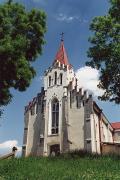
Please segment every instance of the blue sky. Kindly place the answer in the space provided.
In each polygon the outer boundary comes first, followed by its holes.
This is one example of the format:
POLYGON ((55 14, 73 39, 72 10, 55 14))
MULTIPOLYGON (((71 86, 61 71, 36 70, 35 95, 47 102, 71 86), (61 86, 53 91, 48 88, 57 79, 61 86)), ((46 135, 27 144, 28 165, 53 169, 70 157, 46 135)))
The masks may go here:
MULTIPOLYGON (((37 72, 37 75, 32 82, 31 86, 27 90, 27 91, 22 93, 12 90, 14 97, 11 104, 4 108, 4 114, 0 122, 1 126, 0 127, 0 144, 2 148, 0 148, 0 154, 1 154, 9 150, 8 146, 12 143, 19 146, 22 146, 23 133, 24 125, 24 106, 40 91, 42 84, 41 78, 45 69, 46 69, 51 65, 53 61, 60 42, 60 33, 63 32, 65 33, 64 38, 64 43, 68 54, 69 62, 73 65, 75 70, 85 66, 85 63, 88 59, 86 53, 90 45, 88 42, 88 38, 91 33, 89 30, 89 25, 94 16, 106 15, 109 5, 108 0, 60 0, 62 1, 56 0, 49 1, 47 0, 16 0, 19 2, 23 3, 28 10, 32 8, 37 8, 45 10, 47 14, 47 32, 45 36, 46 42, 45 46, 43 48, 43 55, 39 57, 35 63, 33 64, 37 72)), ((113 104, 115 103, 103 102, 97 101, 97 102, 103 110, 106 116, 108 117, 109 121, 120 121, 120 116, 119 118, 120 110, 120 106, 113 104)), ((0 0, 1 3, 6 1, 0 0)))

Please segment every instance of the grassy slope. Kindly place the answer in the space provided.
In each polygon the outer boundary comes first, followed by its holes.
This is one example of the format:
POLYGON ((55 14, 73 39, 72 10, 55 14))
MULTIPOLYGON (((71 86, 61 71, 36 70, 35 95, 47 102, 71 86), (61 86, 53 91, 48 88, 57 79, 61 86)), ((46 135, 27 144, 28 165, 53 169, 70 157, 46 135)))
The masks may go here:
POLYGON ((93 180, 97 179, 110 180, 120 179, 120 160, 114 159, 116 158, 107 157, 95 159, 89 158, 85 157, 87 158, 28 158, 24 159, 20 158, 21 159, 15 159, 0 161, 0 180, 3 179, 8 179, 15 180, 13 179, 20 180, 18 179, 31 180, 64 180, 72 180, 85 179, 85 180, 89 179, 93 180))

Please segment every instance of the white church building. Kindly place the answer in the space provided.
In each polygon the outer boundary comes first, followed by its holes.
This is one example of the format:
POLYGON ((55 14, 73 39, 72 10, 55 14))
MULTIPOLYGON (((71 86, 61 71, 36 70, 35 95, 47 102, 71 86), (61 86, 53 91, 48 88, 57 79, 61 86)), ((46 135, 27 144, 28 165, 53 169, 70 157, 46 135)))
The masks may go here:
POLYGON ((75 150, 84 150, 88 151, 92 153, 102 153, 102 144, 111 144, 120 143, 120 123, 117 124, 116 127, 110 123, 100 108, 93 99, 92 95, 88 95, 87 91, 83 91, 83 89, 79 89, 77 85, 77 79, 74 72, 72 65, 69 63, 64 44, 63 40, 61 40, 61 43, 52 65, 45 71, 44 76, 44 86, 34 99, 25 107, 24 120, 24 132, 22 152, 22 156, 48 156, 52 154, 52 153, 56 154, 63 153, 75 150))

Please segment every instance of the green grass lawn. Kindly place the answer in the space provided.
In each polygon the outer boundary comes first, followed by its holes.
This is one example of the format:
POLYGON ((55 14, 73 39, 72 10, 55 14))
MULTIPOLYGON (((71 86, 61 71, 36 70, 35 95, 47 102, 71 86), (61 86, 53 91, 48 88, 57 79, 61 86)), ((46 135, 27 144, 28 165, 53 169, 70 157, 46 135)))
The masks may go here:
POLYGON ((82 158, 78 157, 74 158, 66 157, 58 157, 60 158, 55 157, 53 158, 24 158, 5 160, 1 160, 0 163, 0 180, 4 179, 8 179, 15 180, 13 179, 20 180, 51 180, 76 180, 81 179, 79 180, 85 179, 85 180, 89 179, 94 180, 100 179, 101 180, 120 180, 120 158, 118 161, 117 157, 106 157, 92 158, 88 157, 82 158))

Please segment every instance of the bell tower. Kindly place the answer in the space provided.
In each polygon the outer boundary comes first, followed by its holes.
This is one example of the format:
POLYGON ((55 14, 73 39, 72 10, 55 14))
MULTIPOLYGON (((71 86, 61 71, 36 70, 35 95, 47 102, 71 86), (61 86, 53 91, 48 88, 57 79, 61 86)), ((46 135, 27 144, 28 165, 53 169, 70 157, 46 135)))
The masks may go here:
POLYGON ((75 77, 74 71, 72 65, 69 63, 67 54, 65 49, 64 44, 63 38, 61 38, 60 46, 57 52, 51 67, 50 67, 45 71, 44 76, 44 86, 45 90, 51 89, 51 88, 60 86, 64 86, 64 87, 69 85, 69 84, 75 77))
POLYGON ((63 35, 62 36, 60 46, 55 56, 52 66, 47 69, 44 74, 44 80, 45 100, 46 107, 45 120, 45 133, 44 151, 48 153, 46 154, 47 156, 49 151, 50 152, 48 149, 49 146, 54 145, 60 146, 60 150, 61 150, 62 134, 63 112, 63 99, 68 96, 68 88, 69 84, 72 84, 74 87, 76 84, 76 80, 74 71, 72 65, 69 63, 67 54, 64 46, 63 35), (51 143, 54 141, 54 144, 51 143))

